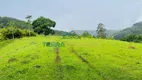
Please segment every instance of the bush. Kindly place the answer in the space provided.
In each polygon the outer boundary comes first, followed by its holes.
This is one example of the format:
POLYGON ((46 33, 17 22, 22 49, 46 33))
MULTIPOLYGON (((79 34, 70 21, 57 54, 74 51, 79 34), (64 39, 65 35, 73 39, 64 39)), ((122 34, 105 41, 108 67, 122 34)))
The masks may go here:
POLYGON ((35 36, 37 35, 32 31, 28 30, 25 29, 23 30, 19 28, 13 27, 5 27, 7 28, 2 28, 0 31, 0 40, 5 40, 15 38, 19 38, 27 36, 29 36, 29 31, 30 31, 30 35, 31 34, 30 36, 35 36))
POLYGON ((142 42, 142 35, 131 34, 121 39, 122 41, 133 42, 138 42, 136 43, 142 42))
POLYGON ((22 37, 22 35, 21 31, 17 28, 11 27, 6 27, 8 28, 4 28, 0 30, 0 32, 3 40, 4 39, 12 39, 14 36, 14 38, 18 38, 22 37))
POLYGON ((24 37, 25 36, 29 36, 29 32, 30 32, 30 36, 36 36, 36 33, 32 31, 25 29, 23 30, 21 30, 21 31, 24 37))

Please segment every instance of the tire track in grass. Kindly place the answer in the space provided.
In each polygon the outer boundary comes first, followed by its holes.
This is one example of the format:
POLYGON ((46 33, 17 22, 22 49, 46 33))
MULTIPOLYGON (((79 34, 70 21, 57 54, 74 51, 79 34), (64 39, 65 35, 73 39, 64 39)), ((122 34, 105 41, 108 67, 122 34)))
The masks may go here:
POLYGON ((88 61, 78 54, 73 47, 68 48, 72 50, 70 51, 75 54, 79 59, 91 68, 96 72, 97 72, 97 75, 101 77, 102 78, 104 79, 102 80, 110 80, 106 78, 105 78, 103 74, 102 76, 102 73, 98 70, 88 61))
POLYGON ((59 53, 59 48, 55 48, 56 57, 55 61, 57 64, 61 62, 61 59, 59 53))
MULTIPOLYGON (((91 68, 96 72, 98 76, 99 76, 104 80, 108 80, 110 79, 106 79, 99 70, 97 70, 94 66, 89 63, 89 61, 88 61, 81 56, 75 51, 73 47, 72 48, 73 44, 72 46, 70 45, 66 44, 66 45, 71 47, 68 49, 72 51, 71 52, 75 54, 79 59, 91 68)), ((58 52, 60 51, 56 51, 56 53, 60 54, 58 52)), ((59 41, 61 41, 60 39, 59 41)), ((58 48, 58 50, 59 50, 59 49, 58 48)), ((62 80, 63 80, 63 79, 62 78, 62 80)))
POLYGON ((55 70, 56 70, 56 78, 59 80, 63 80, 64 79, 63 66, 59 63, 61 63, 61 59, 59 53, 60 55, 59 48, 57 46, 54 50, 56 54, 55 62, 56 66, 57 66, 55 70))

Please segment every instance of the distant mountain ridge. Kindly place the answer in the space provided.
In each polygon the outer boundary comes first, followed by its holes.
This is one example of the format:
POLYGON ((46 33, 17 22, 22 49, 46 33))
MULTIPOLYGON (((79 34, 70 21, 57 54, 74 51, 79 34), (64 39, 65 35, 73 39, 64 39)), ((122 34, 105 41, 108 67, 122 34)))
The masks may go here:
MULTIPOLYGON (((97 33, 96 30, 74 30, 77 34, 81 35, 82 33, 86 31, 93 36, 95 35, 96 37, 97 33)), ((110 37, 115 35, 118 31, 119 30, 106 30, 106 33, 107 37, 110 37)))
POLYGON ((116 39, 120 39, 127 36, 131 34, 138 34, 136 35, 141 34, 142 34, 142 21, 140 22, 136 22, 138 23, 133 24, 133 26, 122 30, 117 33, 114 37, 116 39))

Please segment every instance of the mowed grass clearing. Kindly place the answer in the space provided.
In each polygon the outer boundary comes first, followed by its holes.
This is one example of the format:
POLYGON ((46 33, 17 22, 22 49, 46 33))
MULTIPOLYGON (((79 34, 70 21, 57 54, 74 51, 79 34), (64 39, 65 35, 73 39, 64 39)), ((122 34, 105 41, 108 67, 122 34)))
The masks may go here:
POLYGON ((99 39, 90 38, 74 39, 61 39, 61 37, 53 36, 48 36, 46 37, 42 36, 38 36, 36 37, 24 38, 0 42, 0 80, 142 80, 142 44, 125 42, 113 40, 99 39), (57 48, 53 47, 45 47, 43 46, 43 42, 64 42, 65 46, 66 47, 61 47, 57 48), (136 48, 131 48, 132 46, 136 48))

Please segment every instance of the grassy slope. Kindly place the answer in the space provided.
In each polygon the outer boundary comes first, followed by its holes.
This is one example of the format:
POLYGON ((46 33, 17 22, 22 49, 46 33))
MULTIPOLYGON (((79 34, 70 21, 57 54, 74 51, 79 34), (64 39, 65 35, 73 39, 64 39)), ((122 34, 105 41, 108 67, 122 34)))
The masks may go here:
POLYGON ((11 41, 0 42, 0 80, 142 80, 142 48, 142 44, 130 43, 112 40, 90 39, 71 39, 73 40, 65 39, 61 39, 58 37, 48 36, 50 37, 40 37, 24 38, 11 41), (62 47, 57 49, 53 47, 44 47, 42 43, 42 42, 46 41, 61 41, 65 43, 65 47, 62 47), (130 49, 129 46, 134 46, 137 48, 135 49, 130 49))

